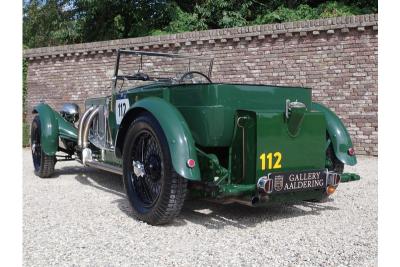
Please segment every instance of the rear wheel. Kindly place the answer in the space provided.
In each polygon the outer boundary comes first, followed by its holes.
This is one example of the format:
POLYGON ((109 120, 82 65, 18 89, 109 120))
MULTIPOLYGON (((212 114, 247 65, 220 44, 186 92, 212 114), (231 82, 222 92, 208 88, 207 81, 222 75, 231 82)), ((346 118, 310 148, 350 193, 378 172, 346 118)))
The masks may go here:
POLYGON ((333 171, 337 173, 342 174, 344 170, 344 163, 339 160, 336 156, 333 149, 332 145, 330 145, 328 149, 326 154, 327 158, 330 162, 329 166, 328 164, 328 169, 329 171, 333 171))
POLYGON ((42 178, 49 178, 54 172, 54 168, 56 160, 55 156, 50 156, 45 154, 42 148, 41 143, 41 124, 39 115, 34 117, 31 127, 31 147, 33 163, 34 167, 34 171, 36 175, 42 178))
POLYGON ((127 133, 124 144, 123 153, 123 177, 125 189, 129 200, 132 206, 135 217, 152 225, 164 224, 173 220, 179 213, 183 205, 187 189, 187 181, 173 170, 172 166, 170 153, 166 138, 158 122, 151 114, 145 113, 137 118, 131 125, 127 133))

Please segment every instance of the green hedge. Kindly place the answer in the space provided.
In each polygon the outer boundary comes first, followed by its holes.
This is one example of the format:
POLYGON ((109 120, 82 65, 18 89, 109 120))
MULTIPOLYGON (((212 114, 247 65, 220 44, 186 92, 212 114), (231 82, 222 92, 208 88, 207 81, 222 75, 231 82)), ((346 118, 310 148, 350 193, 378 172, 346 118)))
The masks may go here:
POLYGON ((29 146, 29 145, 30 139, 29 141, 30 135, 30 125, 27 123, 23 123, 23 147, 25 147, 29 146))

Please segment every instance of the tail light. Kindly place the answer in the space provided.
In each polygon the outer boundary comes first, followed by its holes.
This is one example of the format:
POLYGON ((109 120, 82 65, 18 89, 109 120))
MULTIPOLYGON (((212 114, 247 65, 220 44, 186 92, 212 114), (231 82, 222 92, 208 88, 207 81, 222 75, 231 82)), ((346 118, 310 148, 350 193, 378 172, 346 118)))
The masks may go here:
POLYGON ((188 159, 187 161, 187 165, 189 168, 193 168, 197 165, 196 164, 195 160, 191 159, 188 159))
POLYGON ((327 194, 330 195, 334 193, 336 189, 334 186, 330 185, 329 185, 326 190, 327 194))
POLYGON ((348 149, 348 153, 350 156, 354 156, 355 154, 355 149, 354 148, 350 148, 348 149))

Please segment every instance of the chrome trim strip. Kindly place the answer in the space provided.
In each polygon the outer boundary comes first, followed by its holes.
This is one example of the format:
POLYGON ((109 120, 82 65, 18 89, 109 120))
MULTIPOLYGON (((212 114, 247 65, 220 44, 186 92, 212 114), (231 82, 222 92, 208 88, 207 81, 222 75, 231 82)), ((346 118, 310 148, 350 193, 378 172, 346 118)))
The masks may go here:
POLYGON ((86 164, 86 166, 89 166, 94 168, 104 170, 113 173, 121 175, 123 174, 122 168, 112 165, 103 163, 96 161, 87 161, 86 164))

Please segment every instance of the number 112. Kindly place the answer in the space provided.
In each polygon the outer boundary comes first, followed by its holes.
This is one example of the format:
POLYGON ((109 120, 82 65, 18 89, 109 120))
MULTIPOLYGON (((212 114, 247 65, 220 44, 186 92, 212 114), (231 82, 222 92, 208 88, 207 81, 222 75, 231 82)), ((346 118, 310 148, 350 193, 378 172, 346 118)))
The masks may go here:
POLYGON ((259 158, 260 158, 261 162, 261 168, 262 170, 266 170, 266 166, 268 162, 268 169, 278 169, 282 168, 281 163, 282 158, 282 154, 279 152, 275 152, 273 153, 271 152, 267 154, 266 153, 262 153, 259 158))

